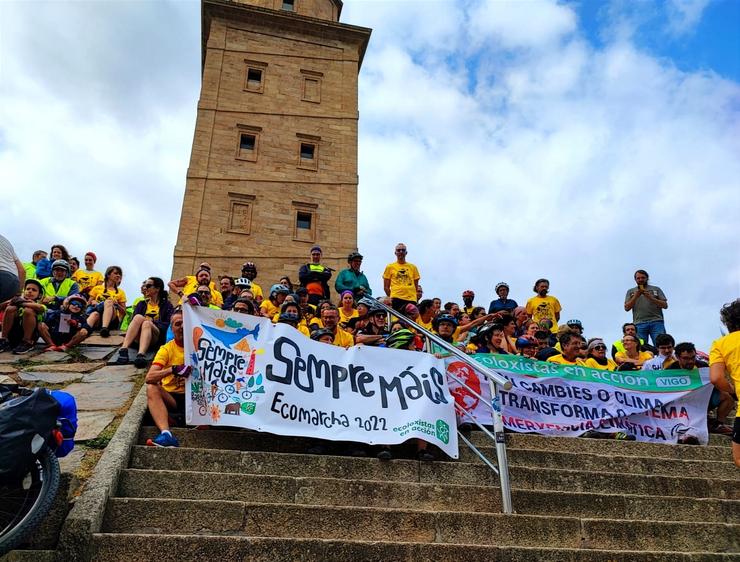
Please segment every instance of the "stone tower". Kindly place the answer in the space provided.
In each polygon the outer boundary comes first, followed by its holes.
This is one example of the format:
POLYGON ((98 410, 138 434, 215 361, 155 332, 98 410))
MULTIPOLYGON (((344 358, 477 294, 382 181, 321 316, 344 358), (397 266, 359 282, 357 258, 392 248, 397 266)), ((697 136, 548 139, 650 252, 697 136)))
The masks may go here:
POLYGON ((256 281, 266 290, 284 274, 296 284, 298 267, 309 260, 309 249, 316 244, 323 248, 325 265, 336 268, 346 267, 346 255, 357 247, 357 186, 358 75, 371 30, 339 23, 341 0, 202 0, 202 80, 195 131, 174 258, 173 278, 193 273, 199 262, 209 261, 214 275, 238 275, 243 261, 255 261, 259 272, 256 281))

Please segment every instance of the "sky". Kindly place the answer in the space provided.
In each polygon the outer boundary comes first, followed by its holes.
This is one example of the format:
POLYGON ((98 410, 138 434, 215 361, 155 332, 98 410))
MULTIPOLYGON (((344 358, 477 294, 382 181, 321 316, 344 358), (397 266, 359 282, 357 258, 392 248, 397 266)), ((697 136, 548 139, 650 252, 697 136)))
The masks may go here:
MULTIPOLYGON (((397 241, 407 243, 409 260, 420 269, 425 296, 460 302, 463 289, 474 289, 477 304, 488 306, 496 282, 507 281, 513 298, 522 304, 531 297, 534 280, 545 276, 563 307, 562 319, 580 318, 587 334, 613 341, 631 316, 622 306, 635 269, 646 269, 667 296, 666 326, 678 341, 694 341, 703 350, 722 333, 718 308, 740 295, 740 4, 737 0, 423 1, 345 0, 341 21, 374 29, 360 75, 359 194, 359 249, 365 256, 363 267, 376 294, 382 293, 381 275, 397 241)), ((0 196, 3 203, 0 233, 10 239, 24 262, 34 250, 62 242, 78 257, 93 248, 100 270, 115 262, 124 268, 124 288, 133 297, 145 276, 170 277, 200 85, 200 5, 190 1, 5 2, 0 2, 0 196)))

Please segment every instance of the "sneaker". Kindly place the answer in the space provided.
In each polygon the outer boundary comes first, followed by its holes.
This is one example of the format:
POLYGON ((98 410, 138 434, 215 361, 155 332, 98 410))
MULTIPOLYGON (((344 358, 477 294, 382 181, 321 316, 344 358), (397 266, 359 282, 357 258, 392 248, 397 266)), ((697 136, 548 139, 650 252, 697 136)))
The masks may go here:
POLYGON ((62 352, 66 353, 71 349, 68 345, 64 344, 66 345, 59 346, 58 350, 62 352))
POLYGON ((124 365, 129 364, 129 360, 128 349, 123 348, 119 350, 117 360, 116 359, 116 364, 120 365, 124 365))
POLYGON ((418 451, 418 457, 420 461, 430 462, 435 460, 435 455, 428 450, 426 449, 422 449, 418 451))
POLYGON ((13 348, 12 347, 10 343, 7 339, 3 338, 1 339, 0 340, 0 353, 9 351, 13 348))
POLYGON ((146 358, 144 354, 137 354, 136 359, 135 357, 134 364, 135 368, 140 369, 146 367, 147 363, 147 362, 146 358))
POLYGON ((733 435, 733 429, 725 424, 719 423, 710 429, 710 433, 729 436, 733 435))
POLYGON ((604 434, 601 433, 595 430, 589 430, 579 436, 582 438, 584 438, 599 439, 604 438, 604 434))
POLYGON ((176 437, 169 433, 161 432, 158 436, 153 439, 148 439, 146 443, 147 446, 152 446, 168 448, 179 447, 179 442, 176 437))
POLYGON ((383 448, 376 455, 379 460, 387 461, 392 459, 392 454, 390 449, 388 448, 383 448))
POLYGON ((21 341, 13 350, 12 353, 17 355, 20 354, 25 354, 33 350, 36 345, 32 342, 21 341))
POLYGON ((49 345, 46 349, 45 347, 45 352, 52 351, 59 351, 62 349, 58 346, 54 345, 49 345))
POLYGON ((104 327, 100 329, 100 337, 104 338, 108 338, 110 336, 110 332, 109 328, 105 327, 104 327))
POLYGON ((622 432, 618 432, 613 435, 615 440, 633 441, 637 440, 635 436, 627 433, 622 432))
POLYGON ((687 445, 700 445, 698 438, 692 435, 687 435, 678 439, 678 443, 680 444, 687 445))

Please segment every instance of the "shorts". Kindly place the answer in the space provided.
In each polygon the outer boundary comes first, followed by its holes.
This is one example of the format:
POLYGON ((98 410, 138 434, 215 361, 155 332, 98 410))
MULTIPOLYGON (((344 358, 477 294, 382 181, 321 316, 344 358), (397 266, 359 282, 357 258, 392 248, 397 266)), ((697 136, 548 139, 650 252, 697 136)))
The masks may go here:
POLYGON ((734 423, 733 427, 732 440, 733 443, 740 445, 740 417, 736 417, 734 423))
MULTIPOLYGON (((104 308, 104 303, 102 302, 92 306, 88 306, 85 313, 89 316, 92 312, 96 312, 100 315, 100 319, 99 326, 102 327, 102 319, 104 308)), ((117 313, 114 312, 113 316, 109 324, 108 328, 111 330, 115 330, 119 329, 121 322, 119 318, 117 313)))
POLYGON ((392 298, 392 308, 401 314, 406 315, 405 308, 408 304, 412 304, 416 306, 417 302, 413 301, 396 298, 392 298))
POLYGON ((20 285, 18 276, 6 271, 0 271, 0 302, 3 302, 17 295, 20 289, 20 285))
POLYGON ((721 401, 721 395, 720 391, 715 388, 713 388, 709 403, 709 409, 712 409, 718 407, 721 401))
POLYGON ((175 411, 179 413, 185 413, 185 393, 181 392, 174 392, 169 394, 174 398, 176 402, 176 406, 175 411))

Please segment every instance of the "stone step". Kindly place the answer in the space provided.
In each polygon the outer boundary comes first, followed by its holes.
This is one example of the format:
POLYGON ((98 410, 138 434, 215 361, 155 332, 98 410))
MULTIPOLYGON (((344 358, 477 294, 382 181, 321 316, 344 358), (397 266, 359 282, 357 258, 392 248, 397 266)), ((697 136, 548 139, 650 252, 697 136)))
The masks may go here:
MULTIPOLYGON (((512 499, 515 511, 524 514, 545 515, 554 514, 595 518, 709 521, 740 523, 740 500, 726 500, 636 495, 616 493, 601 494, 539 490, 530 490, 513 488, 512 499)), ((167 449, 135 448, 132 457, 132 468, 162 470, 191 470, 212 452, 216 468, 221 472, 241 473, 245 471, 242 464, 241 453, 233 451, 198 451, 193 454, 186 449, 167 449)), ((406 461, 393 461, 389 463, 381 463, 367 459, 348 459, 350 463, 339 463, 340 471, 355 466, 357 478, 389 481, 391 474, 396 481, 419 482, 418 470, 406 461)), ((486 512, 501 512, 500 494, 494 489, 494 503, 482 507, 486 512)), ((333 465, 336 457, 323 457, 325 465, 333 465)), ((445 509, 461 511, 466 510, 453 503, 445 509)), ((315 466, 307 471, 310 476, 317 472, 315 466)))
MULTIPOLYGON (((607 440, 546 437, 526 434, 507 434, 507 450, 519 449, 581 453, 673 459, 682 459, 731 462, 731 452, 727 447, 713 446, 668 445, 607 440)), ((181 447, 218 449, 255 450, 303 453, 314 443, 306 438, 276 436, 272 434, 241 430, 207 429, 203 430, 175 428, 172 433, 180 440, 181 447)), ((156 428, 150 426, 142 427, 139 438, 139 444, 145 444, 147 439, 155 437, 157 433, 156 428)), ((473 440, 481 444, 484 452, 490 456, 494 450, 490 440, 477 437, 473 440)), ((347 449, 347 444, 328 442, 330 451, 339 452, 347 449)), ((460 446, 461 455, 470 458, 467 446, 462 442, 460 446)), ((413 450, 411 443, 408 447, 410 454, 413 450)))
MULTIPOLYGON (((730 459, 722 461, 646 457, 644 456, 610 455, 522 449, 507 449, 507 458, 511 466, 521 466, 596 471, 606 469, 610 472, 645 474, 697 476, 740 480, 740 473, 730 459)), ((460 460, 466 462, 482 462, 475 454, 467 448, 461 452, 460 460)), ((484 448, 480 451, 487 456, 496 465, 496 452, 491 448, 484 448)))
POLYGON ((378 541, 387 540, 391 529, 393 542, 412 542, 565 548, 672 550, 692 551, 710 549, 717 552, 737 552, 740 526, 714 523, 660 522, 584 519, 565 517, 456 512, 432 512, 419 510, 246 503, 227 501, 197 501, 134 499, 116 498, 109 502, 103 532, 146 534, 192 534, 260 536, 274 538, 303 538, 378 541))
MULTIPOLYGON (((606 446, 610 446, 618 445, 626 442, 609 439, 581 438, 547 436, 543 435, 511 432, 507 434, 507 442, 512 443, 545 439, 550 440, 554 439, 571 441, 575 439, 582 441, 594 441, 606 443, 606 446)), ((706 446, 715 447, 731 448, 731 440, 729 436, 710 434, 709 444, 706 446)), ((674 447, 685 448, 694 448, 702 446, 688 445, 669 445, 657 443, 630 441, 626 443, 640 447, 657 448, 674 447)), ((491 439, 481 431, 476 429, 470 432, 469 437, 474 444, 491 444, 491 439)))
MULTIPOLYGON (((498 476, 483 464, 455 462, 424 462, 405 460, 385 462, 372 458, 356 458, 325 455, 311 455, 287 453, 249 452, 181 448, 171 449, 150 448, 138 446, 133 449, 131 465, 136 468, 185 471, 281 475, 343 479, 348 478, 361 480, 415 482, 441 484, 498 486, 498 476)), ((522 489, 602 493, 628 492, 636 494, 713 498, 740 500, 740 481, 714 478, 677 477, 649 474, 632 474, 608 472, 604 470, 590 471, 518 466, 510 466, 511 486, 522 489)))
POLYGON ((548 560, 590 562, 602 562, 606 560, 618 560, 622 562, 654 562, 658 560, 669 560, 677 562, 714 562, 736 560, 734 555, 703 552, 694 553, 622 550, 606 551, 602 550, 537 548, 514 546, 501 547, 434 543, 403 543, 309 539, 287 539, 253 538, 237 536, 102 534, 93 535, 92 556, 94 560, 130 562, 156 560, 160 562, 180 562, 185 552, 190 560, 248 560, 255 562, 286 560, 340 562, 384 562, 405 560, 419 562, 479 562, 483 560, 491 562, 530 562, 534 560, 548 560))
POLYGON ((30 549, 26 550, 14 550, 7 553, 4 557, 0 558, 1 562, 54 562, 57 560, 56 555, 57 553, 53 550, 39 550, 30 549))

